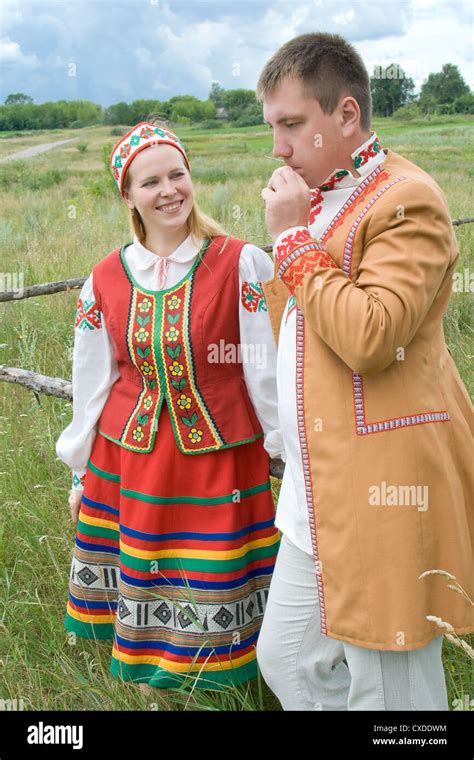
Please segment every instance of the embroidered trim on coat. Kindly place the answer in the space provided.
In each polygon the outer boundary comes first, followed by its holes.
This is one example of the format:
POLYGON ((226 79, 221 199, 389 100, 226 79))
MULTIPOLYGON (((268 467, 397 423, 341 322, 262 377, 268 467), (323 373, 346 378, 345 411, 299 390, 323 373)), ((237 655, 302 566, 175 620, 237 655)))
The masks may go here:
POLYGON ((315 559, 317 590, 320 609, 320 629, 322 634, 326 635, 327 631, 326 613, 323 580, 319 555, 314 508, 313 487, 309 457, 304 412, 304 387, 303 383, 304 373, 304 320, 302 310, 297 306, 296 321, 296 388, 297 418, 305 488, 314 558, 315 559))
MULTIPOLYGON (((352 371, 352 384, 356 431, 357 435, 364 435, 397 429, 404 427, 435 422, 450 421, 448 411, 437 411, 410 415, 367 423, 366 418, 362 376, 358 373, 352 371)), ((343 271, 349 278, 352 273, 352 260, 354 241, 358 226, 367 212, 380 196, 397 183, 406 179, 404 176, 394 179, 378 191, 357 217, 352 226, 346 239, 344 250, 343 271)))
POLYGON ((434 422, 441 422, 451 420, 447 411, 438 411, 422 413, 389 419, 371 423, 367 423, 366 418, 362 376, 360 374, 353 372, 352 376, 355 418, 356 422, 356 431, 358 435, 363 435, 391 430, 409 426, 434 422))

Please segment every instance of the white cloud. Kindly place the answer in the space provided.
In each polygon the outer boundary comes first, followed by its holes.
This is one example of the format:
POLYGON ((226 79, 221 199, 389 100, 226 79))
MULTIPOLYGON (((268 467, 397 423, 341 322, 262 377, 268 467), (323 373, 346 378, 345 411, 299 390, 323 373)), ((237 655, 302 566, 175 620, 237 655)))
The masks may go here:
POLYGON ((2 30, 5 33, 22 22, 23 16, 21 9, 20 0, 2 0, 0 15, 0 19, 2 30))
MULTIPOLYGON (((466 81, 473 89, 474 79, 472 63, 472 47, 466 35, 466 26, 456 14, 440 16, 438 4, 436 13, 417 14, 404 37, 388 37, 382 40, 365 41, 357 46, 371 74, 374 65, 386 66, 392 62, 400 63, 406 75, 414 79, 417 92, 430 73, 440 71, 444 63, 452 63, 458 66, 466 81)), ((427 10, 432 3, 428 0, 424 0, 423 4, 427 10)))
POLYGON ((31 69, 41 65, 36 55, 27 55, 22 52, 19 44, 8 37, 4 37, 0 39, 0 64, 4 66, 14 66, 31 69))
POLYGON ((450 62, 458 65, 466 80, 472 82, 473 53, 469 35, 472 19, 471 3, 452 0, 380 0, 372 4, 362 0, 216 0, 160 0, 156 5, 147 0, 0 0, 2 29, 5 36, 0 50, 4 63, 0 100, 11 92, 26 91, 38 102, 62 98, 81 97, 106 105, 122 100, 156 97, 163 99, 180 94, 193 94, 205 99, 215 79, 226 88, 253 88, 263 65, 280 46, 290 39, 305 32, 324 31, 341 34, 354 44, 371 72, 374 65, 387 65, 395 60, 420 85, 429 72, 440 70, 443 63, 450 62), (77 77, 67 77, 67 63, 77 62, 77 77))
POLYGON ((355 18, 355 12, 353 8, 352 8, 347 11, 343 13, 333 16, 332 19, 335 24, 342 25, 346 25, 355 18))

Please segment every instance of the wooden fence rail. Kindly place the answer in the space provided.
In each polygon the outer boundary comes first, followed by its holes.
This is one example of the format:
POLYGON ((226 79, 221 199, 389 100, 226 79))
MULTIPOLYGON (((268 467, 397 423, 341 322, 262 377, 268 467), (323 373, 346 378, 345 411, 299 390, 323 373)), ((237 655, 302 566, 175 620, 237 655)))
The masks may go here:
MULTIPOLYGON (((46 376, 19 368, 0 365, 0 381, 16 384, 32 390, 39 402, 39 393, 72 401, 72 383, 62 378, 46 376)), ((81 288, 87 278, 82 277, 36 285, 23 288, 18 292, 14 291, 0 292, 0 302, 17 301, 28 298, 57 293, 81 288)), ((284 470, 284 463, 280 460, 271 460, 270 471, 274 477, 281 478, 284 470)), ((474 222, 474 217, 451 220, 454 227, 474 222)), ((272 245, 266 245, 262 247, 265 252, 272 252, 272 245)))
MULTIPOLYGON (((15 290, 0 292, 0 302, 17 301, 27 298, 57 293, 63 291, 67 291, 81 288, 87 278, 81 277, 62 281, 48 283, 21 288, 19 292, 15 290)), ((474 222, 474 216, 468 218, 452 219, 453 226, 458 226, 474 222)), ((261 249, 267 252, 272 252, 272 245, 264 245, 261 249)))
MULTIPOLYGON (((62 378, 45 376, 37 373, 19 368, 0 365, 0 381, 17 384, 33 391, 39 403, 39 393, 72 401, 73 396, 72 389, 72 383, 62 378)), ((270 459, 270 473, 274 478, 282 479, 285 465, 283 461, 279 459, 270 459)))

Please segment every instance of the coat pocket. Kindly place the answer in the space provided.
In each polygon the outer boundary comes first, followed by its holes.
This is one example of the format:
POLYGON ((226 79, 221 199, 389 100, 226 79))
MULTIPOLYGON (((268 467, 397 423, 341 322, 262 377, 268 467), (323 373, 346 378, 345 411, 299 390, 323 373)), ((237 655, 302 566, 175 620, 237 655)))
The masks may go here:
POLYGON ((366 400, 364 392, 364 384, 362 376, 358 373, 352 372, 352 386, 356 431, 357 435, 363 435, 394 430, 421 424, 450 421, 450 417, 447 410, 437 410, 421 412, 416 412, 385 419, 372 420, 367 416, 366 400))

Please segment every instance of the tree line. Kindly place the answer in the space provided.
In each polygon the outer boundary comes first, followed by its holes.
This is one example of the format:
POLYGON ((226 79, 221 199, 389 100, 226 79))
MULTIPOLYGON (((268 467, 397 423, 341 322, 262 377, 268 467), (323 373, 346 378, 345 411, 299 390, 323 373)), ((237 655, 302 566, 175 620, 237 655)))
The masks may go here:
MULTIPOLYGON (((151 99, 140 99, 131 103, 121 102, 106 107, 84 100, 68 101, 64 100, 35 104, 30 96, 23 93, 10 94, 0 108, 0 131, 73 128, 96 125, 132 125, 149 118, 151 114, 158 115, 174 124, 195 125, 210 129, 219 128, 225 122, 238 127, 246 127, 263 123, 262 103, 257 102, 254 90, 244 89, 225 90, 218 82, 213 82, 208 98, 203 101, 192 95, 177 95, 166 101, 151 99)), ((464 80, 457 66, 449 63, 445 64, 440 72, 430 73, 418 96, 414 94, 415 85, 412 79, 407 76, 399 64, 393 63, 386 67, 376 66, 370 80, 374 116, 397 116, 410 118, 435 114, 474 113, 474 95, 464 80)))

